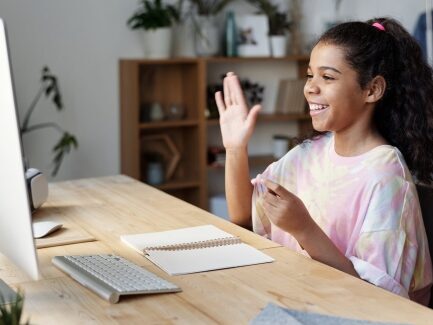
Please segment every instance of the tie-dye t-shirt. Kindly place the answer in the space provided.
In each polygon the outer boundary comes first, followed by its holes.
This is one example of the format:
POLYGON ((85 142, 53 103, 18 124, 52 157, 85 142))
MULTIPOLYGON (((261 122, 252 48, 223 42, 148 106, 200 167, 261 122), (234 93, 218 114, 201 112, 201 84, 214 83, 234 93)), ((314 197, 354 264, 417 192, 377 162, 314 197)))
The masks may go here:
MULTIPOLYGON (((308 141, 294 148, 278 161, 270 165, 260 177, 269 179, 281 185, 296 195, 303 201, 311 216, 344 255, 350 259, 360 277, 378 286, 426 305, 429 299, 432 280, 432 268, 426 235, 415 185, 402 155, 398 149, 389 145, 381 145, 359 156, 349 157, 340 156, 335 152, 333 135, 329 133, 316 140, 308 141)), ((262 209, 263 184, 259 182, 254 185, 252 213, 254 231, 303 254, 308 255, 300 246, 294 237, 269 222, 262 209)))

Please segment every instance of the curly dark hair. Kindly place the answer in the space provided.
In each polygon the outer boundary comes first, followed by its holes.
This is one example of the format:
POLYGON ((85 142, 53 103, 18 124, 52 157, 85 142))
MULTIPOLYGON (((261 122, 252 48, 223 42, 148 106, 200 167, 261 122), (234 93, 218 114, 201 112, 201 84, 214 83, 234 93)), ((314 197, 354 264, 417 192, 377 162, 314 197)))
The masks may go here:
POLYGON ((318 39, 317 43, 331 44, 340 47, 345 53, 345 58, 348 63, 357 73, 360 86, 363 90, 373 78, 379 75, 385 79, 387 87, 381 100, 377 102, 373 116, 373 122, 382 136, 392 145, 398 148, 402 153, 410 170, 420 182, 431 183, 433 180, 433 72, 423 56, 421 48, 416 41, 396 20, 389 18, 378 18, 362 22, 348 22, 337 25, 326 32, 318 39), (380 23, 385 29, 384 31, 371 25, 375 22, 380 23))

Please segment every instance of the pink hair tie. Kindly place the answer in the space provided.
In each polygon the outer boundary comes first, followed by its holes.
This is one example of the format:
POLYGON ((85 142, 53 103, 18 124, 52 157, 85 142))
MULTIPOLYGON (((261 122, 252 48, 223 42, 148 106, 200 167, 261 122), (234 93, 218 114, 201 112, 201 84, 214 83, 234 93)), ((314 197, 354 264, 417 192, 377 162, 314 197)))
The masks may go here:
POLYGON ((372 26, 382 31, 385 31, 385 29, 383 25, 378 22, 376 22, 372 24, 372 26))

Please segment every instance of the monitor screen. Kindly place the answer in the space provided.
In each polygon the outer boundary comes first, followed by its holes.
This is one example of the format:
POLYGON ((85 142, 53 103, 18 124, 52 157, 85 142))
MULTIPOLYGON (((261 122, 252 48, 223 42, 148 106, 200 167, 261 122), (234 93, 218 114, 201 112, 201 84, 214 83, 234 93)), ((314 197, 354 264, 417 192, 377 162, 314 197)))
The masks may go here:
POLYGON ((33 237, 29 199, 27 190, 20 132, 15 102, 11 68, 4 21, 0 17, 0 152, 1 156, 0 161, 0 253, 8 257, 12 262, 26 273, 33 279, 37 279, 39 274, 36 251, 33 237))

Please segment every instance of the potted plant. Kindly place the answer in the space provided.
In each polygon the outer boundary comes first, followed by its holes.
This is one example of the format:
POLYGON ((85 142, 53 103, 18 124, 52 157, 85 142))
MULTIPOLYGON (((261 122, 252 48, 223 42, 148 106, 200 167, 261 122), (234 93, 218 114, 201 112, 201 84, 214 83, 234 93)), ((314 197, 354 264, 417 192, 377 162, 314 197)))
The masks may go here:
POLYGON ((291 27, 291 23, 288 16, 287 12, 280 11, 278 5, 274 4, 269 0, 246 0, 258 9, 260 13, 264 14, 268 17, 269 29, 269 34, 271 46, 271 50, 272 56, 277 57, 282 57, 286 55, 287 37, 288 37, 287 33, 291 27))
MULTIPOLYGON (((23 293, 19 290, 14 300, 8 304, 3 303, 8 300, 0 294, 0 324, 9 325, 17 325, 21 324, 22 312, 23 314, 24 297, 23 293)), ((29 325, 29 319, 24 323, 29 325)))
POLYGON ((195 46, 197 55, 202 56, 210 56, 218 54, 220 50, 220 45, 219 30, 215 18, 218 13, 220 13, 225 6, 233 0, 190 0, 197 13, 197 17, 194 19, 196 28, 195 39, 195 46))
POLYGON ((140 29, 144 30, 144 44, 147 57, 152 58, 169 58, 171 55, 171 48, 172 30, 171 28, 175 21, 179 19, 179 12, 174 6, 162 4, 162 0, 140 0, 140 6, 128 20, 127 24, 132 30, 140 29))

